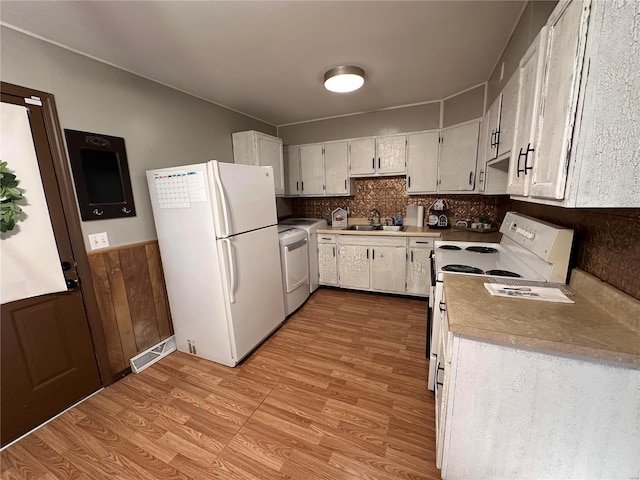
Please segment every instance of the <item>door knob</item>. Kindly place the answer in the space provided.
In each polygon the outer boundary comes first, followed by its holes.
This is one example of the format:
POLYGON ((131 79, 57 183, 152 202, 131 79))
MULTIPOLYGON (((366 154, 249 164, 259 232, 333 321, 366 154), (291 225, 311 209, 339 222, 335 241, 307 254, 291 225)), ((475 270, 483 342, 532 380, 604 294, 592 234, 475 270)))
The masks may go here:
POLYGON ((78 279, 65 279, 66 285, 68 290, 72 290, 78 287, 80 282, 79 281, 78 279))

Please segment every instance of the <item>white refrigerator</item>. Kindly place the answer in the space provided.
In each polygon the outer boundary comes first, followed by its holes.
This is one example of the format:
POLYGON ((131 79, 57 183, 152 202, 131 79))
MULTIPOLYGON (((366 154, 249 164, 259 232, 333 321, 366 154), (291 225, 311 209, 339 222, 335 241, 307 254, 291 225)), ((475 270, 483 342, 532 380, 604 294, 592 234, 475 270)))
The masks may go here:
POLYGON ((167 290, 178 350, 233 367, 274 331, 285 319, 279 251, 273 171, 272 167, 258 167, 211 161, 206 163, 146 171, 167 290))

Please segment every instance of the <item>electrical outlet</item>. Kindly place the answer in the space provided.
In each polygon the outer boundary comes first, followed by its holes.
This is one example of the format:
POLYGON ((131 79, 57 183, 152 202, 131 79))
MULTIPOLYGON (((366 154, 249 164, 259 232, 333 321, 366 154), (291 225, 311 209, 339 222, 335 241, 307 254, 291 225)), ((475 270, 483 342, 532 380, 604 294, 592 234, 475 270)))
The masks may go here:
POLYGON ((88 235, 89 240, 92 251, 93 250, 109 247, 108 237, 106 231, 101 233, 93 234, 88 235))

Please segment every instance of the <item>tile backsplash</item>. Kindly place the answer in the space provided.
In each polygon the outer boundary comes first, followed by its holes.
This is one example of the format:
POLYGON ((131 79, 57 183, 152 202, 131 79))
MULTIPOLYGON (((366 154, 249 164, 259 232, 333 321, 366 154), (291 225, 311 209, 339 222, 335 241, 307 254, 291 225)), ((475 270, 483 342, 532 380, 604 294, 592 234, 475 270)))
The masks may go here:
POLYGON ((356 194, 352 197, 310 198, 290 198, 292 216, 323 218, 330 218, 331 212, 337 207, 349 207, 350 217, 366 218, 372 208, 377 208, 383 217, 395 217, 399 212, 405 217, 407 205, 423 205, 426 212, 437 198, 445 198, 449 204, 449 220, 487 216, 501 222, 506 212, 511 210, 576 230, 571 266, 580 268, 635 298, 640 300, 640 209, 569 209, 512 200, 508 196, 458 195, 406 195, 406 177, 356 178, 356 194))
POLYGON ((350 217, 367 218, 370 210, 375 208, 379 211, 382 217, 394 217, 400 214, 406 216, 406 205, 418 205, 425 206, 425 213, 437 198, 443 198, 447 200, 449 207, 448 215, 450 219, 471 218, 485 216, 495 219, 499 197, 495 196, 467 195, 406 195, 406 177, 398 177, 364 178, 355 180, 356 192, 353 197, 291 198, 291 208, 293 216, 322 218, 330 217, 333 210, 339 207, 348 208, 350 217))
POLYGON ((507 200, 499 202, 497 214, 500 220, 504 217, 504 212, 511 210, 566 227, 574 229, 574 246, 571 266, 580 268, 635 298, 640 300, 640 209, 569 209, 525 202, 507 200))

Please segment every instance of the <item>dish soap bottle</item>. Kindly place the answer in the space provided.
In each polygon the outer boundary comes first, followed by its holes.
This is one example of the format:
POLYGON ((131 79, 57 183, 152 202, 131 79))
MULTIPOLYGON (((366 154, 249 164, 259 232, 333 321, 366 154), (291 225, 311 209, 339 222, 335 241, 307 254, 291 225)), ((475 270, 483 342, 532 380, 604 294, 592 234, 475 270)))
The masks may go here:
POLYGON ((401 214, 399 212, 398 215, 396 217, 396 225, 398 226, 402 226, 403 224, 403 218, 401 214))

